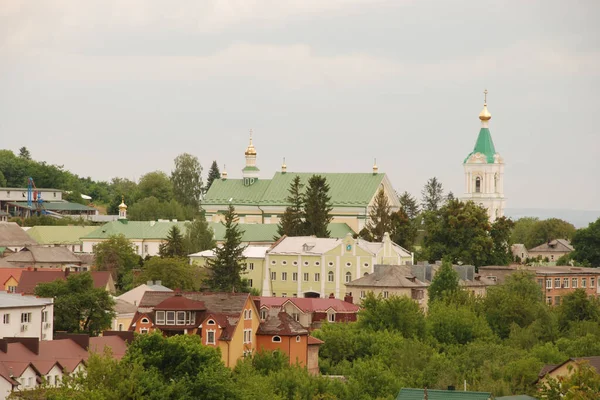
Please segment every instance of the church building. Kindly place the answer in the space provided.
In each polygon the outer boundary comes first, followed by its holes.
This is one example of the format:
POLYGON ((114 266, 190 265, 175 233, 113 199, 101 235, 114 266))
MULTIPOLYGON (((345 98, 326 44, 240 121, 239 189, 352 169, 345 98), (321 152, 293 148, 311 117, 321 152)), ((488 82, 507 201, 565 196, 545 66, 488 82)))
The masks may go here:
POLYGON ((479 115, 481 122, 481 126, 479 134, 473 150, 465 159, 463 163, 465 178, 465 191, 463 201, 471 200, 487 209, 490 222, 494 222, 498 218, 504 216, 505 201, 503 180, 504 176, 504 160, 496 151, 489 128, 489 123, 491 115, 487 108, 487 90, 484 91, 485 96, 483 109, 479 115))
POLYGON ((225 170, 220 179, 213 182, 202 203, 208 221, 220 222, 230 203, 234 206, 240 219, 240 223, 278 224, 287 206, 288 190, 295 176, 300 176, 304 190, 311 175, 322 175, 331 189, 329 193, 333 209, 331 213, 333 223, 346 223, 356 234, 365 226, 376 195, 382 188, 387 196, 392 212, 400 209, 400 201, 385 173, 379 173, 377 165, 373 166, 372 173, 300 173, 288 172, 284 161, 280 172, 276 172, 271 179, 261 179, 257 161, 257 153, 252 141, 252 131, 249 144, 245 152, 246 164, 242 171, 242 179, 230 179, 225 170))

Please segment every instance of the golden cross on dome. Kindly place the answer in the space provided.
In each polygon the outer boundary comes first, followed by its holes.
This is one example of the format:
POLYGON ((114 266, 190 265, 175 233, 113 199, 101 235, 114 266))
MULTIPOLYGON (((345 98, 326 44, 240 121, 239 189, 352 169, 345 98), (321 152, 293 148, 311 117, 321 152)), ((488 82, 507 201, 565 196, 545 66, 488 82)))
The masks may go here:
POLYGON ((484 93, 484 104, 487 104, 487 97, 488 91, 486 88, 483 93, 484 93))

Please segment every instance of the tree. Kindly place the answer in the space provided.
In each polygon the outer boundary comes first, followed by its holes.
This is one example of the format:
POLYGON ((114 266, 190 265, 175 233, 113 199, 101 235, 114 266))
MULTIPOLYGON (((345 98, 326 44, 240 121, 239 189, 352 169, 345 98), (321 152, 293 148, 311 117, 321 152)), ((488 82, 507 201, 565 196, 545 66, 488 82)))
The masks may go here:
POLYGON ((391 226, 390 231, 390 237, 393 242, 408 250, 412 250, 414 245, 417 233, 417 227, 415 221, 411 221, 402 207, 397 212, 390 214, 390 222, 391 226))
POLYGON ((424 240, 424 255, 431 263, 445 256, 450 257, 451 262, 456 263, 460 262, 478 267, 488 263, 494 244, 490 233, 491 229, 486 209, 470 201, 465 203, 458 200, 452 200, 442 206, 438 212, 428 212, 425 216, 427 231, 424 240))
POLYGON ((182 257, 186 257, 184 242, 184 238, 178 226, 173 225, 169 231, 165 242, 160 244, 159 249, 159 253, 160 257, 168 257, 173 258, 182 257))
POLYGON ((577 289, 577 290, 562 297, 560 306, 556 309, 559 317, 559 325, 562 330, 568 328, 570 322, 577 321, 589 321, 600 322, 600 301, 594 297, 588 298, 586 291, 583 289, 577 289))
POLYGON ((108 214, 118 214, 119 210, 118 207, 124 197, 126 198, 126 202, 129 208, 135 203, 139 196, 137 183, 125 178, 113 178, 109 186, 110 200, 107 210, 108 214))
POLYGON ((180 289, 186 291, 201 290, 201 274, 197 266, 190 264, 187 259, 183 258, 162 257, 152 257, 144 262, 141 272, 135 279, 136 284, 142 284, 150 280, 154 281, 159 280, 167 287, 174 289, 180 289))
POLYGON ((490 233, 493 243, 492 251, 488 263, 494 265, 509 265, 512 260, 511 244, 510 240, 511 234, 514 224, 511 219, 504 217, 500 217, 492 224, 490 233))
POLYGON ((443 188, 442 183, 438 181, 436 177, 433 177, 428 180, 424 187, 422 191, 422 209, 425 211, 436 211, 442 206, 444 199, 443 188))
POLYGON ((175 158, 175 168, 172 173, 171 178, 173 185, 174 196, 184 205, 199 207, 202 190, 202 177, 201 179, 202 168, 197 158, 187 153, 183 153, 175 158))
POLYGON ((290 205, 286 209, 278 225, 278 234, 280 237, 284 235, 291 236, 300 236, 305 235, 305 229, 306 227, 302 219, 305 202, 303 192, 303 185, 301 182, 300 176, 296 175, 293 180, 288 191, 289 194, 286 200, 290 205))
POLYGON ((215 248, 215 257, 207 259, 206 265, 209 273, 207 282, 212 291, 237 292, 249 291, 247 281, 240 276, 245 272, 246 268, 244 262, 245 258, 243 254, 246 246, 242 246, 242 239, 243 231, 239 230, 237 217, 234 206, 230 204, 225 215, 225 239, 223 245, 215 248))
POLYGON ((427 329, 429 334, 439 342, 445 344, 459 344, 463 345, 478 339, 486 340, 492 338, 493 334, 485 318, 478 315, 467 306, 456 304, 436 301, 432 303, 429 309, 427 319, 427 329))
POLYGON ((209 227, 204 214, 200 214, 192 221, 186 223, 186 229, 184 238, 184 242, 186 254, 191 254, 214 248, 216 245, 212 228, 209 227))
POLYGON ((362 236, 366 239, 371 241, 382 242, 385 233, 392 233, 392 226, 391 207, 388 198, 383 189, 380 189, 375 198, 374 203, 369 213, 369 219, 367 223, 362 236))
POLYGON ((108 292, 103 288, 95 288, 91 274, 86 272, 69 275, 66 280, 57 280, 53 282, 39 284, 35 290, 36 296, 54 298, 54 331, 65 331, 75 333, 85 333, 95 336, 111 326, 112 319, 114 315, 113 308, 114 302, 108 292))
POLYGON ((2 171, 0 169, 0 187, 7 187, 7 181, 2 171))
POLYGON ((27 147, 21 147, 19 150, 19 157, 25 160, 31 160, 31 154, 27 147))
POLYGON ((221 174, 218 165, 216 161, 213 161, 209 170, 205 190, 207 193, 215 179, 216 180, 217 180, 221 178, 221 174))
POLYGON ((416 218, 420 211, 417 199, 410 194, 406 191, 399 196, 399 200, 402 208, 410 220, 416 218))
POLYGON ((575 227, 571 224, 561 219, 553 218, 542 220, 531 217, 523 217, 516 221, 512 230, 511 237, 511 243, 523 243, 527 249, 530 249, 555 239, 564 239, 571 240, 575 232, 575 227))
POLYGON ((162 202, 169 202, 173 197, 173 185, 168 176, 163 171, 155 171, 143 175, 140 179, 138 185, 139 194, 141 198, 155 197, 162 202))
POLYGON ((567 376, 557 379, 550 377, 540 381, 538 387, 540 391, 541 398, 552 400, 597 400, 600 393, 600 373, 594 368, 589 365, 589 361, 585 360, 575 361, 575 366, 569 364, 567 376))
POLYGON ((141 259, 139 255, 137 255, 134 247, 124 235, 112 235, 107 240, 99 243, 94 246, 94 253, 96 266, 99 271, 110 271, 118 289, 123 290, 127 289, 125 280, 127 274, 131 272, 134 268, 138 267, 141 259))
POLYGON ((600 267, 600 218, 594 222, 589 224, 587 228, 579 229, 574 235, 572 243, 575 249, 572 253, 572 258, 579 263, 587 263, 594 267, 600 267))
POLYGON ((308 181, 307 189, 305 195, 304 214, 303 212, 306 229, 304 234, 309 235, 313 235, 320 238, 328 238, 330 234, 328 226, 332 218, 330 214, 332 210, 331 201, 329 194, 329 186, 326 181, 326 178, 319 175, 313 175, 308 181))
POLYGON ((425 330, 425 317, 418 303, 404 296, 395 296, 385 299, 380 296, 376 298, 372 292, 368 292, 362 303, 362 309, 359 314, 359 322, 361 327, 375 331, 391 330, 400 332, 405 338, 419 337, 423 337, 425 330))
POLYGON ((428 293, 429 301, 433 303, 444 298, 452 295, 460 290, 459 283, 459 278, 458 274, 454 269, 451 261, 446 258, 433 278, 430 285, 429 284, 428 293))

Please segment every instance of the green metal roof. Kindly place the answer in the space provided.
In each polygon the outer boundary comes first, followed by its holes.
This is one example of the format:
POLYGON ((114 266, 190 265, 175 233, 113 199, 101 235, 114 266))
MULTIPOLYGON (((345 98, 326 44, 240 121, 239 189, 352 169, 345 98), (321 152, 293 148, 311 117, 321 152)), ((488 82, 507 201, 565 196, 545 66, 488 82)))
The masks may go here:
POLYGON ((465 164, 469 158, 472 154, 479 153, 485 155, 488 163, 494 163, 494 156, 496 153, 494 145, 489 128, 483 128, 483 126, 480 130, 474 149, 465 159, 465 164))
POLYGON ((247 166, 243 168, 242 171, 260 171, 258 167, 254 166, 247 166))
MULTIPOLYGON (((450 390, 434 390, 428 389, 427 391, 429 400, 487 400, 492 399, 491 392, 475 392, 450 390)), ((396 399, 397 400, 424 400, 424 389, 418 389, 402 388, 396 399)))
POLYGON ((80 238, 89 234, 99 228, 96 226, 35 226, 26 231, 29 236, 40 244, 80 244, 81 242, 80 238))
POLYGON ((271 180, 259 180, 249 186, 244 186, 243 180, 214 180, 202 204, 209 205, 219 205, 228 204, 230 199, 232 204, 268 206, 277 205, 287 205, 286 199, 290 185, 295 176, 300 176, 302 182, 305 186, 312 175, 320 175, 326 178, 327 183, 330 187, 331 201, 334 207, 366 207, 376 193, 383 179, 386 174, 360 173, 285 173, 277 172, 271 180))
MULTIPOLYGON (((125 222, 117 221, 112 221, 84 236, 85 239, 108 239, 110 236, 122 234, 129 239, 165 239, 172 226, 177 225, 183 234, 186 230, 186 221, 177 222, 167 221, 129 221, 125 222)), ((242 241, 247 242, 265 242, 272 243, 277 235, 277 224, 238 224, 240 230, 244 232, 242 237, 242 241)), ((349 233, 353 232, 347 224, 343 223, 332 223, 328 225, 332 238, 343 238, 349 233)), ((209 222, 209 226, 213 229, 215 240, 219 241, 224 240, 225 232, 225 228, 223 224, 216 222, 209 222)))

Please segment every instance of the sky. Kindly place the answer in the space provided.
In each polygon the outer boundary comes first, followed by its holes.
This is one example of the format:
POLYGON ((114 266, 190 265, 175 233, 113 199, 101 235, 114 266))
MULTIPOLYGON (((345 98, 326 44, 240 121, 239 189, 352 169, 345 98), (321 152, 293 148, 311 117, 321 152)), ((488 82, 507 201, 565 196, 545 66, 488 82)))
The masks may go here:
POLYGON ((600 101, 600 2, 593 0, 416 1, 412 0, 181 0, 174 2, 147 0, 61 0, 43 1, 0 0, 0 147, 17 151, 22 146, 29 148, 34 159, 61 165, 79 175, 105 181, 117 176, 135 179, 155 169, 171 173, 175 156, 186 151, 198 157, 206 171, 214 159, 233 178, 240 178, 249 129, 253 129, 261 177, 270 178, 285 158, 289 172, 371 172, 374 158, 399 192, 407 191, 418 197, 426 180, 435 176, 458 197, 464 190, 463 160, 473 148, 479 130, 484 88, 489 91, 490 128, 497 151, 505 158, 505 191, 508 207, 600 210, 600 138, 595 117, 600 101))

